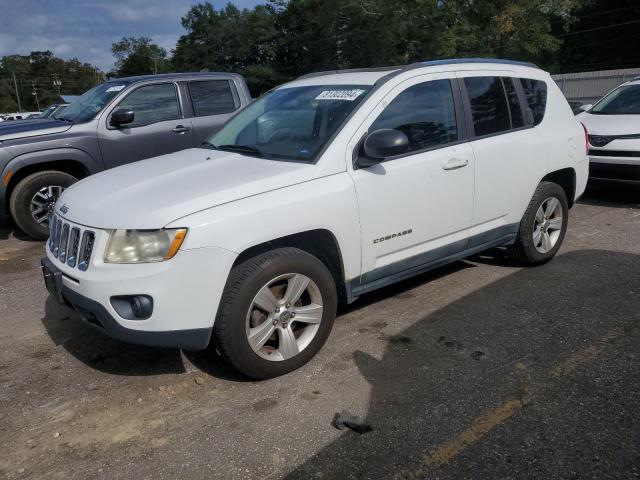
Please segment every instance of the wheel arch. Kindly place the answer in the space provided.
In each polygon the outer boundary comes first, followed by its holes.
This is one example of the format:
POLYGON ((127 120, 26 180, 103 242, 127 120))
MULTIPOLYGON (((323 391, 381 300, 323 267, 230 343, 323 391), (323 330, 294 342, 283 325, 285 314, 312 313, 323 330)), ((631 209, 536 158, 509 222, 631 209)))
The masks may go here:
POLYGON ((54 170, 69 174, 79 179, 85 178, 93 173, 84 162, 77 159, 71 159, 67 158, 47 160, 31 159, 21 159, 18 157, 4 169, 6 173, 11 172, 9 180, 5 188, 4 200, 5 208, 8 212, 9 199, 10 199, 13 191, 19 182, 31 174, 46 170, 54 170))
POLYGON ((347 295, 344 266, 342 255, 337 239, 333 233, 326 229, 314 229, 284 236, 251 246, 242 251, 235 260, 233 266, 262 253, 276 248, 287 247, 292 247, 297 248, 315 256, 322 261, 332 274, 335 282, 339 300, 342 304, 347 302, 347 295))
POLYGON ((569 208, 571 208, 575 202, 576 182, 576 173, 574 169, 570 167, 557 170, 549 173, 542 178, 541 181, 546 181, 555 183, 562 187, 565 192, 567 199, 569 208))

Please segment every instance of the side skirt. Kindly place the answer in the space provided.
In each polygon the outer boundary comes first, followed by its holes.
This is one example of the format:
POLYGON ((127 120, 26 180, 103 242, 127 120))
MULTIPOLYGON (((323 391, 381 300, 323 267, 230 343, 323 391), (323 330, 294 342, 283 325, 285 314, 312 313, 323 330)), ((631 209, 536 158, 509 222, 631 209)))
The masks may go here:
MULTIPOLYGON (((426 253, 429 259, 424 263, 408 268, 402 268, 403 261, 395 269, 393 265, 385 267, 385 271, 391 266, 390 273, 370 281, 361 283, 359 278, 349 281, 346 286, 348 303, 355 301, 360 295, 395 283, 425 272, 438 268, 445 265, 468 257, 494 247, 513 244, 517 237, 519 224, 512 224, 496 230, 501 234, 497 239, 494 235, 489 241, 490 232, 485 233, 470 239, 465 249, 452 253, 450 247, 446 246, 426 253), (510 233, 504 232, 510 229, 510 233), (438 255, 441 250, 442 256, 438 255)), ((361 278, 365 278, 376 271, 367 273, 361 278)))

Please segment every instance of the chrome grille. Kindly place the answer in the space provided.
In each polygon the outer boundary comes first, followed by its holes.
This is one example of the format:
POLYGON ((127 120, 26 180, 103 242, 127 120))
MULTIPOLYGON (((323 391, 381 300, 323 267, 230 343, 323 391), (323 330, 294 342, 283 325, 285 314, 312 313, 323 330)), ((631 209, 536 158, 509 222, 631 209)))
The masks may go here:
POLYGON ((61 262, 65 264, 67 252, 67 247, 69 236, 70 228, 69 224, 65 223, 62 228, 62 233, 60 239, 59 252, 58 257, 61 262))
POLYGON ((95 238, 94 232, 89 231, 85 231, 83 234, 79 257, 78 268, 83 271, 87 270, 88 267, 95 238))
POLYGON ((58 220, 56 223, 54 234, 54 239, 52 252, 54 256, 54 257, 58 258, 60 239, 62 227, 62 221, 58 220))
POLYGON ((66 222, 54 215, 51 220, 50 231, 50 236, 48 242, 48 246, 54 257, 58 258, 60 262, 65 263, 72 268, 76 267, 82 271, 88 270, 95 241, 95 233, 90 230, 83 230, 66 222))
POLYGON ((77 227, 73 227, 70 234, 68 250, 67 257, 67 264, 72 268, 76 266, 79 247, 80 241, 80 229, 77 227))

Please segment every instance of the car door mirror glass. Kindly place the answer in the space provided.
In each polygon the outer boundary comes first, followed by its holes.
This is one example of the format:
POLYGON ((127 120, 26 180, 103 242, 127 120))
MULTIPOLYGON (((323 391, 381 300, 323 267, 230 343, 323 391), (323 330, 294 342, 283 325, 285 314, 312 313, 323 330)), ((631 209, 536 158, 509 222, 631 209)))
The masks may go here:
POLYGON ((110 119, 110 125, 116 127, 121 127, 127 124, 133 123, 135 115, 133 110, 129 109, 119 109, 114 111, 110 119))

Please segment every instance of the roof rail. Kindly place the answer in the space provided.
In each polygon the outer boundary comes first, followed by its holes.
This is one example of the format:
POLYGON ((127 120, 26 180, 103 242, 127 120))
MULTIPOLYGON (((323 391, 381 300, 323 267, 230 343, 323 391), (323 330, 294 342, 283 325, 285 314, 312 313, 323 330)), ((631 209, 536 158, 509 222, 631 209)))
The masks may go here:
POLYGON ((369 72, 382 72, 387 71, 392 72, 397 71, 397 73, 402 71, 421 67, 445 65, 450 64, 479 63, 489 63, 524 66, 535 68, 540 68, 531 62, 518 61, 505 59, 489 58, 457 58, 455 59, 443 59, 418 62, 406 65, 365 68, 341 69, 309 73, 298 77, 294 80, 298 80, 335 74, 369 72))
POLYGON ((380 72, 398 70, 402 69, 406 66, 385 66, 383 67, 361 68, 328 70, 328 71, 314 72, 297 77, 296 80, 316 77, 335 74, 350 73, 373 72, 380 72))
POLYGON ((492 63, 525 66, 535 68, 539 68, 538 66, 530 62, 519 61, 506 59, 490 58, 457 58, 453 59, 430 60, 417 63, 426 66, 434 66, 451 64, 472 63, 492 63))

